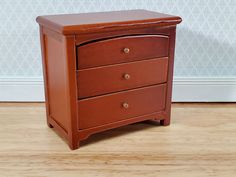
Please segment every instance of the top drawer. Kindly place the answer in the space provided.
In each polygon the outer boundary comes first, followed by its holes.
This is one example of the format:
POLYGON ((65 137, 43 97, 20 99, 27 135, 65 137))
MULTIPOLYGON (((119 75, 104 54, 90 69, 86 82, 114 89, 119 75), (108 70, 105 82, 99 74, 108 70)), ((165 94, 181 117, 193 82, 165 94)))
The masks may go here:
POLYGON ((157 35, 139 35, 137 36, 132 36, 120 37, 93 42, 88 44, 77 47, 78 69, 82 69, 99 66, 127 62, 153 58, 169 56, 168 55, 169 36, 157 35))

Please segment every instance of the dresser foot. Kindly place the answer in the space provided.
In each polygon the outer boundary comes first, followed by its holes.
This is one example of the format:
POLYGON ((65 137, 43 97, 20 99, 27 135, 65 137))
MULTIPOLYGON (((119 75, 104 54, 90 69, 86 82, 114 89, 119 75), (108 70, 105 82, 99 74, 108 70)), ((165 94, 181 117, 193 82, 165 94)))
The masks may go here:
POLYGON ((165 120, 160 120, 160 125, 165 126, 171 125, 170 124, 170 119, 163 119, 165 120))
POLYGON ((78 141, 74 142, 70 142, 68 143, 71 150, 75 150, 79 148, 80 144, 80 142, 76 142, 78 141))
POLYGON ((47 124, 49 128, 53 128, 53 124, 52 126, 48 121, 47 124))

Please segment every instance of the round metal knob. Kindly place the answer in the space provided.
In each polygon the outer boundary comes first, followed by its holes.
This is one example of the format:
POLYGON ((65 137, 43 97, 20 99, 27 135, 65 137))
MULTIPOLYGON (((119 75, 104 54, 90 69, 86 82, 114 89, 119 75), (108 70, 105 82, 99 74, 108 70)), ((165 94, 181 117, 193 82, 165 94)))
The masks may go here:
POLYGON ((131 76, 128 74, 124 74, 123 78, 124 76, 124 79, 129 80, 131 76))
POLYGON ((122 104, 123 108, 127 109, 129 106, 129 104, 128 103, 124 103, 122 104))
POLYGON ((129 48, 125 48, 123 49, 124 53, 128 54, 130 51, 130 49, 129 48))

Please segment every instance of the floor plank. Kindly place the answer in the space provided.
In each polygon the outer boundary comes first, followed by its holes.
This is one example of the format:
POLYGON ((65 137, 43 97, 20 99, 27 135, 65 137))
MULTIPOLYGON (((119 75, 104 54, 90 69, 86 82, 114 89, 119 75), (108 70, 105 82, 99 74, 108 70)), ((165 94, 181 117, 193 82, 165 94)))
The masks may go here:
POLYGON ((45 115, 45 108, 43 103, 0 103, 0 176, 17 176, 38 177, 55 176, 60 177, 89 176, 110 176, 108 177, 117 176, 178 177, 183 177, 187 176, 196 177, 236 177, 236 104, 195 104, 191 103, 183 104, 173 104, 172 115, 172 122, 170 126, 166 127, 144 123, 140 123, 127 126, 97 134, 84 141, 80 149, 73 151, 70 150, 65 142, 51 129, 46 126, 45 115))

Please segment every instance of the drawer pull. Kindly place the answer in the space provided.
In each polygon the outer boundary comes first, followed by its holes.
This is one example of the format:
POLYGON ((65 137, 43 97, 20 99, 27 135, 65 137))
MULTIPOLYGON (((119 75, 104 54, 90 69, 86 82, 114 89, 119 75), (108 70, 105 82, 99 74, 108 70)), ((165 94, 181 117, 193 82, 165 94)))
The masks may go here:
POLYGON ((124 76, 124 79, 129 80, 131 76, 128 74, 124 74, 123 78, 124 76))
POLYGON ((124 53, 128 54, 130 51, 130 49, 129 48, 125 48, 123 49, 124 53))
POLYGON ((122 104, 123 108, 128 109, 129 105, 128 103, 124 103, 122 104))

